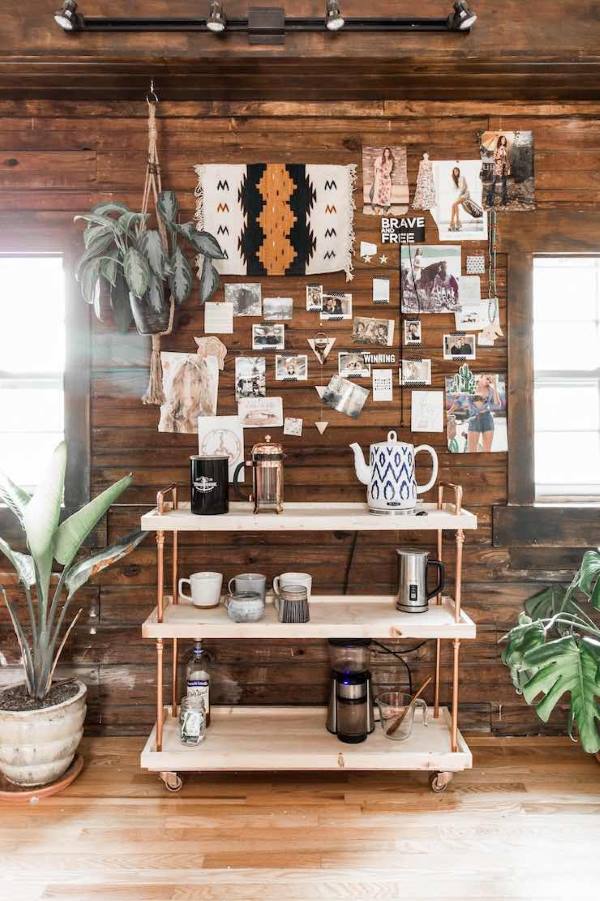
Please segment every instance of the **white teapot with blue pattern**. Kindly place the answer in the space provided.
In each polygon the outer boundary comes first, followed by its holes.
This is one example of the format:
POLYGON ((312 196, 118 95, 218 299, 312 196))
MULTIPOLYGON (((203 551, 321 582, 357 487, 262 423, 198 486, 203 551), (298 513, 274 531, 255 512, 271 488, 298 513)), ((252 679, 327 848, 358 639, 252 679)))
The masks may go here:
POLYGON ((370 448, 370 458, 367 466, 361 446, 355 442, 349 446, 354 452, 356 473, 359 480, 367 486, 367 500, 370 511, 377 514, 407 512, 415 508, 418 496, 432 488, 438 476, 438 459, 435 451, 430 445, 420 445, 415 448, 412 444, 398 441, 396 431, 389 431, 386 441, 372 444, 370 448), (426 484, 419 486, 416 481, 415 472, 415 456, 421 451, 426 451, 431 455, 433 467, 431 478, 426 484))

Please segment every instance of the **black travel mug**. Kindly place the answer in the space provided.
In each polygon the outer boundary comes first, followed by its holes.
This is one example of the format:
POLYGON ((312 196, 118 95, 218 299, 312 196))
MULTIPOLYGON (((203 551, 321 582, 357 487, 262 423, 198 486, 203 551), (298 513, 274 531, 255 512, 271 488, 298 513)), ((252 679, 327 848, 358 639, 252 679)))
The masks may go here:
POLYGON ((227 456, 208 456, 196 455, 190 457, 191 513, 199 515, 216 515, 229 513, 229 461, 227 456))

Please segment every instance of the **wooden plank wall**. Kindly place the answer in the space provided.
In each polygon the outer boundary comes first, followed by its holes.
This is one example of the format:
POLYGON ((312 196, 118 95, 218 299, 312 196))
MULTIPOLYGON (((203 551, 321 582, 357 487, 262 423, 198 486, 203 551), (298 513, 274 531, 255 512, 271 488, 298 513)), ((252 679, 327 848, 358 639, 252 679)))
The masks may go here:
MULTIPOLYGON (((554 212, 560 229, 561 212, 596 205, 600 106, 402 102, 334 103, 185 103, 166 103, 160 109, 160 148, 165 185, 177 191, 189 218, 194 210, 194 164, 202 162, 303 161, 317 163, 360 163, 360 145, 407 143, 411 196, 420 157, 427 150, 433 159, 477 157, 477 133, 489 127, 534 130, 538 206, 554 212)), ((41 234, 56 227, 70 243, 77 230, 71 216, 104 198, 121 198, 133 207, 139 204, 144 175, 146 130, 144 105, 32 102, 21 105, 0 103, 0 221, 4 230, 20 226, 41 234)), ((478 641, 464 643, 460 721, 467 728, 503 734, 539 730, 538 720, 516 697, 501 661, 498 640, 514 620, 521 601, 548 578, 559 578, 577 555, 555 551, 535 557, 527 550, 492 547, 491 507, 507 501, 507 454, 449 456, 441 434, 422 434, 414 441, 433 443, 440 457, 441 477, 464 484, 466 506, 478 514, 480 529, 465 544, 465 603, 479 625, 478 641)), ((139 402, 147 380, 148 342, 133 333, 120 337, 95 322, 92 347, 92 476, 94 493, 132 469, 136 484, 107 520, 109 540, 136 526, 140 512, 153 504, 157 489, 176 481, 187 497, 187 456, 195 450, 195 437, 157 433, 157 409, 139 402)), ((153 607, 156 567, 151 539, 133 556, 105 573, 85 597, 86 613, 67 649, 65 663, 84 675, 91 687, 88 728, 107 733, 143 733, 153 720, 154 646, 141 640, 140 623, 153 607)), ((313 358, 309 359, 309 382, 292 386, 275 385, 272 362, 268 362, 268 394, 283 394, 285 413, 305 418, 303 438, 286 438, 286 492, 289 500, 362 500, 364 489, 356 482, 349 442, 357 440, 364 447, 400 424, 399 387, 395 384, 393 405, 369 403, 357 423, 329 411, 330 428, 321 437, 311 423, 320 416, 315 388, 337 369, 337 351, 350 347, 350 323, 328 325, 338 342, 322 374, 313 358)), ((214 700, 245 703, 322 702, 326 699, 327 665, 325 642, 248 643, 231 641, 212 644, 219 665, 214 700)), ((288 569, 310 570, 320 591, 341 591, 353 536, 342 532, 330 535, 247 535, 182 538, 181 571, 222 568, 226 577, 251 569, 273 575, 288 569)), ((359 535, 348 591, 394 590, 396 536, 359 535)), ((286 350, 307 352, 306 339, 320 329, 317 315, 304 312, 304 279, 269 279, 263 281, 263 295, 293 295, 296 315, 287 332, 286 350)), ((392 312, 398 324, 398 250, 386 250, 387 265, 364 264, 357 258, 352 290, 355 314, 371 314, 371 277, 386 274, 392 281, 392 312)), ((224 338, 229 350, 219 394, 219 413, 235 413, 233 394, 234 357, 250 350, 250 319, 237 320, 235 334, 224 338)), ((441 361, 441 335, 454 327, 450 316, 424 316, 424 355, 433 359, 433 387, 442 389, 444 375, 455 371, 457 365, 441 361)), ((177 333, 164 341, 164 350, 192 351, 194 335, 203 334, 203 314, 195 298, 184 310, 177 333)), ((476 368, 504 373, 507 363, 506 337, 481 352, 476 368)), ((356 239, 377 241, 378 219, 356 210, 356 239)), ((404 675, 377 653, 374 665, 378 685, 397 683, 404 675)), ((506 256, 499 254, 498 277, 502 326, 506 333, 506 256)), ((408 656, 418 678, 431 668, 431 649, 427 646, 408 656)), ((527 227, 527 213, 499 216, 500 232, 527 227)), ((16 647, 2 619, 2 651, 9 665, 17 662, 16 647)), ((409 438, 410 389, 405 391, 403 438, 409 438)), ((449 698, 450 656, 444 658, 442 696, 449 698)), ((344 289, 343 274, 323 277, 326 287, 344 289)), ((428 218, 427 241, 437 243, 437 230, 428 218)), ((263 433, 254 430, 247 432, 247 447, 263 433)), ((484 245, 463 244, 463 268, 465 254, 484 245)))

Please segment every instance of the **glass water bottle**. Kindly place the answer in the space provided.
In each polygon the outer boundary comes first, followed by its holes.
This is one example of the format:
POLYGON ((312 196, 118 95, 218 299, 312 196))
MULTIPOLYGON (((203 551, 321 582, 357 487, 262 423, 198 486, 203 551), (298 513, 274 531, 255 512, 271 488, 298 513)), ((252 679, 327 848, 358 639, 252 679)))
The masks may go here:
POLYGON ((197 640, 186 662, 186 695, 188 699, 197 698, 202 700, 206 715, 206 726, 210 725, 210 683, 211 675, 210 670, 211 658, 208 652, 203 649, 201 641, 197 640))

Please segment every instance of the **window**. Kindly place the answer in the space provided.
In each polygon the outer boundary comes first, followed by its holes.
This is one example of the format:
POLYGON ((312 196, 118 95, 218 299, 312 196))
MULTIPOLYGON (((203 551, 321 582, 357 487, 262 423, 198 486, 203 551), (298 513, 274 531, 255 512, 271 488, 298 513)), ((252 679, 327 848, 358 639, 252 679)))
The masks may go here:
POLYGON ((600 256, 540 256, 534 258, 533 306, 535 450, 535 487, 537 500, 598 500, 600 496, 600 256))
POLYGON ((63 256, 56 254, 16 255, 0 254, 0 467, 18 484, 29 489, 34 488, 46 461, 54 448, 65 436, 64 382, 66 353, 66 307, 63 256))

